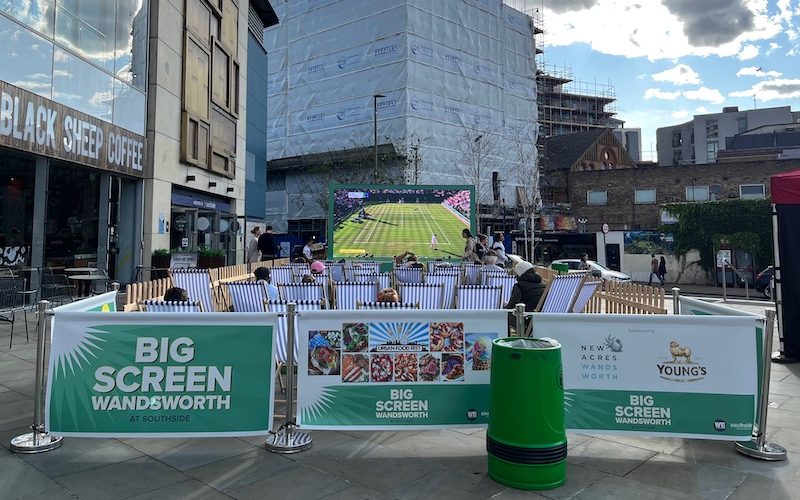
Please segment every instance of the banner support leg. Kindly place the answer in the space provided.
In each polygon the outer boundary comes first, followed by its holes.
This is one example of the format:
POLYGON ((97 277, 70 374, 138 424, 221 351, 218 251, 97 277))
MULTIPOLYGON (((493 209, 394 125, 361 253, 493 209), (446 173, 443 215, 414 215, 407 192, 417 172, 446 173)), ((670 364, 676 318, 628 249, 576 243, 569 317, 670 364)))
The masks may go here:
POLYGON ((286 454, 297 453, 309 449, 312 445, 312 439, 309 433, 297 431, 294 415, 294 371, 295 367, 294 352, 295 323, 297 315, 295 302, 290 302, 287 306, 287 334, 286 393, 286 421, 276 433, 272 433, 266 438, 266 449, 275 453, 286 454))
POLYGON ((672 291, 673 311, 673 315, 680 315, 680 287, 674 287, 670 290, 672 291))
POLYGON ((63 438, 51 436, 44 428, 42 409, 42 397, 44 386, 45 352, 47 313, 48 301, 41 300, 38 304, 37 314, 38 318, 37 329, 37 348, 34 396, 34 421, 30 428, 32 432, 20 435, 11 440, 10 450, 15 453, 26 454, 35 454, 50 451, 61 446, 63 438))
POLYGON ((515 305, 514 315, 516 322, 516 337, 525 337, 525 305, 521 303, 515 305))
POLYGON ((780 445, 766 441, 767 418, 769 401, 769 390, 771 371, 771 355, 776 312, 766 310, 766 324, 763 350, 762 354, 764 359, 763 368, 761 395, 757 415, 757 421, 758 425, 756 433, 750 441, 734 443, 736 451, 751 457, 769 461, 778 461, 786 459, 786 450, 780 445))

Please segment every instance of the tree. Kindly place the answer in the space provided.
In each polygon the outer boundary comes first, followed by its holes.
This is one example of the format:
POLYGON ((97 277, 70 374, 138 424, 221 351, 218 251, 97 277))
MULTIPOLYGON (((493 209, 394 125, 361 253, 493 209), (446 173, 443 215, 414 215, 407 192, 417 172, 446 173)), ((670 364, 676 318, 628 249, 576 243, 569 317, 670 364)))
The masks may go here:
POLYGON ((525 247, 525 258, 531 262, 534 258, 535 242, 533 220, 533 216, 541 207, 539 156, 536 144, 535 124, 530 123, 527 127, 517 129, 509 138, 509 150, 510 158, 516 165, 516 174, 515 178, 518 188, 518 204, 522 209, 523 217, 525 221, 524 230, 525 241, 529 243, 525 247))
POLYGON ((461 160, 458 168, 462 176, 475 187, 476 201, 476 226, 481 232, 481 223, 480 208, 481 202, 486 200, 491 186, 491 181, 487 177, 491 178, 491 172, 498 169, 496 167, 500 161, 498 157, 499 147, 499 136, 491 132, 472 129, 466 131, 459 145, 461 160))

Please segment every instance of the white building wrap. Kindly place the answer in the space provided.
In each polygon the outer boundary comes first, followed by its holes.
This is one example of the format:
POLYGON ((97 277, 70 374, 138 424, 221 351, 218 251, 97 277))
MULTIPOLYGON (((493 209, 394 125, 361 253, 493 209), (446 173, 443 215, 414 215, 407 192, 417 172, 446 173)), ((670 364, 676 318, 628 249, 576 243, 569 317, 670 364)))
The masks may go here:
MULTIPOLYGON (((402 156, 415 144, 421 159, 420 184, 472 184, 464 175, 464 145, 479 136, 492 137, 496 147, 491 169, 482 173, 486 189, 480 195, 482 203, 493 203, 491 187, 492 171, 498 171, 501 182, 501 196, 509 206, 515 204, 519 155, 510 154, 511 143, 527 136, 529 146, 535 143, 537 126, 533 28, 530 18, 496 0, 295 0, 274 3, 281 23, 265 31, 265 42, 268 52, 268 160, 373 146, 373 94, 386 95, 377 101, 378 144, 392 143, 402 156)), ((278 230, 289 219, 325 216, 321 208, 309 207, 309 203, 295 203, 291 198, 309 196, 293 191, 299 184, 290 177, 305 175, 294 171, 268 179, 268 198, 275 194, 281 202, 268 203, 268 218, 278 230)), ((535 164, 535 148, 530 147, 529 160, 535 164)))

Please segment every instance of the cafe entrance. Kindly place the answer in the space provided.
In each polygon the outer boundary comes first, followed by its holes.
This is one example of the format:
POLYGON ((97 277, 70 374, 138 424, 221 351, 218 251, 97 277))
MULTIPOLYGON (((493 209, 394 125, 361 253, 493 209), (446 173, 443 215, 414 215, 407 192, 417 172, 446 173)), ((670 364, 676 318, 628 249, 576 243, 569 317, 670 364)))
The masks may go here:
POLYGON ((187 190, 175 188, 172 193, 172 209, 170 225, 170 245, 173 251, 201 251, 214 253, 224 258, 226 265, 236 263, 236 237, 239 226, 235 214, 230 213, 230 200, 213 197, 205 193, 198 193, 187 190))

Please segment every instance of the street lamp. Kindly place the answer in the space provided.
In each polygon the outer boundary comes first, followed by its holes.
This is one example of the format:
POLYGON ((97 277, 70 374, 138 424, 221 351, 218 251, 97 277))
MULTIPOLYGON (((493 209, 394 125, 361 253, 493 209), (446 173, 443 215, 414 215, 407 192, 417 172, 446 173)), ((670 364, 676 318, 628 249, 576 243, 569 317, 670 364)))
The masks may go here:
POLYGON ((378 175, 378 154, 377 131, 377 99, 387 97, 382 94, 373 94, 373 106, 374 110, 373 117, 374 141, 374 181, 377 181, 378 175))

